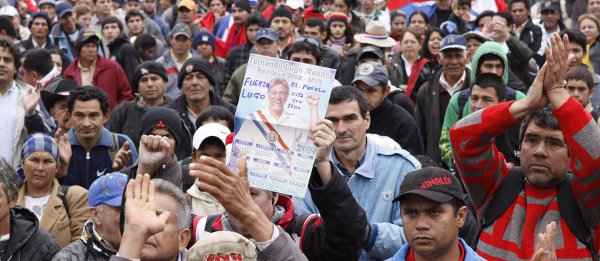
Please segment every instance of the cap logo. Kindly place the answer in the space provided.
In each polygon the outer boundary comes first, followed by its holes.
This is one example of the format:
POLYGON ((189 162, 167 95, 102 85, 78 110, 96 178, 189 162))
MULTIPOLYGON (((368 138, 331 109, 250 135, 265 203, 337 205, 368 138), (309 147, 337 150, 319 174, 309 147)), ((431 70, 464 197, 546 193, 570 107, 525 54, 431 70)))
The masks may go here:
POLYGON ((434 186, 449 185, 453 184, 452 183, 452 179, 450 177, 444 176, 446 177, 436 177, 426 180, 421 183, 420 189, 428 189, 434 186))
POLYGON ((362 75, 370 75, 375 70, 374 65, 366 63, 368 64, 364 64, 359 67, 359 74, 362 75))
POLYGON ((243 261, 244 259, 245 258, 241 255, 236 253, 232 253, 228 254, 211 254, 207 256, 206 256, 201 260, 212 261, 219 261, 223 260, 238 261, 243 261))
POLYGON ((166 129, 166 123, 165 125, 164 121, 160 120, 156 123, 155 128, 164 129, 166 129))
POLYGON ((203 36, 202 39, 202 41, 209 41, 208 36, 203 36))
POLYGON ((141 74, 144 75, 149 73, 148 69, 144 68, 141 68, 141 74))
POLYGON ((193 71, 193 65, 192 64, 188 64, 190 65, 186 66, 186 72, 189 73, 193 71))

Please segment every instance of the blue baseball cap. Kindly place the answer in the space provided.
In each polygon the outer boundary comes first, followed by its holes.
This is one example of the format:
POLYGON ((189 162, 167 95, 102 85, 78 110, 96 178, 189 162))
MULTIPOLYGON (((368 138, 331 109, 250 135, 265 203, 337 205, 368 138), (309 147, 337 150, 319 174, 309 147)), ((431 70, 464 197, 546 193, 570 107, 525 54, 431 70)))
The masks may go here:
POLYGON ((206 31, 199 31, 194 37, 192 42, 192 46, 195 50, 196 48, 196 47, 202 43, 207 43, 212 46, 214 47, 214 36, 210 33, 206 31))
POLYGON ((57 13, 59 18, 61 18, 65 15, 73 12, 73 8, 71 4, 67 2, 61 2, 57 4, 56 9, 56 13, 57 13))
POLYGON ((268 39, 272 41, 277 41, 279 37, 279 33, 270 28, 262 28, 258 30, 256 34, 256 40, 257 42, 262 39, 268 39))
POLYGON ((122 204, 123 193, 124 193, 128 180, 127 175, 119 172, 114 172, 112 173, 106 174, 95 180, 91 185, 88 192, 88 203, 90 207, 95 207, 102 204, 118 208, 120 208, 122 204))
POLYGON ((466 47, 467 43, 466 40, 463 35, 451 34, 443 38, 441 45, 440 51, 442 51, 450 49, 456 49, 465 50, 468 48, 466 47))
POLYGON ((366 84, 371 87, 382 86, 387 87, 388 77, 386 70, 384 66, 378 63, 366 62, 368 63, 363 63, 359 65, 355 72, 355 75, 352 83, 354 84, 360 81, 364 82, 366 84))

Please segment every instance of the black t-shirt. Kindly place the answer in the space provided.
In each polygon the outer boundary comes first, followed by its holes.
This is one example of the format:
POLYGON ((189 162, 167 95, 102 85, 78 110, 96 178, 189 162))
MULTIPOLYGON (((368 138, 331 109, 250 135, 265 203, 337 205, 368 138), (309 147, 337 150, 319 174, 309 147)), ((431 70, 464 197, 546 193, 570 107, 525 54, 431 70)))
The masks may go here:
POLYGON ((435 12, 435 15, 436 19, 434 19, 431 21, 433 26, 440 28, 440 26, 443 22, 447 21, 452 13, 452 9, 444 10, 437 8, 435 12))

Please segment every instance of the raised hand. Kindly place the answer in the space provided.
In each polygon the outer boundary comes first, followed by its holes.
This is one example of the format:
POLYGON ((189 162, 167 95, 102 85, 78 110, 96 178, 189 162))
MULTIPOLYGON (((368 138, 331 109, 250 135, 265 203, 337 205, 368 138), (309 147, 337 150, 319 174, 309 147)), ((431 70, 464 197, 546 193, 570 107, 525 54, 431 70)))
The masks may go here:
POLYGON ((140 144, 138 160, 139 164, 138 169, 138 174, 149 173, 153 173, 159 166, 168 162, 173 159, 173 148, 166 137, 159 136, 155 135, 142 135, 140 140, 140 144), (143 169, 142 173, 139 172, 143 169))
POLYGON ((67 175, 71 157, 72 155, 72 150, 71 145, 68 138, 68 133, 61 128, 59 128, 55 134, 55 139, 57 142, 60 161, 60 168, 58 174, 60 178, 67 175))
POLYGON ((25 109, 28 114, 34 111, 41 97, 40 90, 40 89, 36 87, 30 86, 25 92, 23 96, 23 102, 25 109))
POLYGON ((265 241, 269 239, 273 232, 273 225, 253 200, 251 195, 247 178, 246 158, 242 156, 238 162, 238 166, 240 170, 239 175, 234 174, 225 164, 215 159, 202 155, 198 161, 190 164, 190 175, 198 179, 197 185, 199 189, 208 193, 217 199, 226 210, 229 215, 242 223, 244 230, 250 234, 252 238, 258 241, 265 241))
POLYGON ((115 172, 116 171, 123 169, 131 160, 132 156, 131 155, 131 151, 129 147, 129 143, 125 141, 115 156, 113 160, 112 168, 115 172))
POLYGON ((569 42, 568 36, 566 34, 561 39, 560 34, 556 33, 551 36, 550 41, 550 48, 546 48, 546 61, 545 63, 548 67, 545 77, 544 82, 544 90, 548 91, 554 88, 560 88, 564 87, 564 83, 569 66, 568 61, 568 49, 567 49, 569 42))
POLYGON ((546 226, 546 230, 538 235, 539 241, 531 261, 556 261, 557 259, 555 248, 554 241, 556 234, 556 222, 552 222, 546 226))
POLYGON ((168 211, 158 210, 154 203, 155 189, 148 174, 138 175, 133 179, 128 182, 125 194, 126 199, 125 208, 125 220, 124 231, 119 251, 120 256, 128 258, 139 258, 141 254, 141 249, 148 238, 155 234, 162 232, 166 225, 168 219, 171 213, 168 211))
POLYGON ((314 126, 310 128, 310 136, 316 147, 316 162, 328 161, 330 155, 333 148, 333 143, 335 142, 336 136, 334 129, 333 124, 330 120, 323 119, 314 126))

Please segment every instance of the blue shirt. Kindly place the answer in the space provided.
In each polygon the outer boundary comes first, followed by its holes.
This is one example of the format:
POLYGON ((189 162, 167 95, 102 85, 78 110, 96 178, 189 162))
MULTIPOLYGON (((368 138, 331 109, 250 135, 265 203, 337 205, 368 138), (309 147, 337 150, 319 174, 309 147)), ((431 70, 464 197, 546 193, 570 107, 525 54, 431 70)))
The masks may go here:
MULTIPOLYGON (((484 259, 477 254, 471 247, 462 240, 462 238, 459 238, 459 241, 462 245, 465 252, 465 256, 464 261, 483 261, 486 259, 484 259)), ((405 261, 408 254, 409 247, 408 243, 404 245, 403 245, 401 249, 391 258, 386 260, 387 261, 405 261)))
MULTIPOLYGON (((402 226, 399 204, 392 201, 400 194, 400 186, 406 174, 420 168, 420 164, 408 151, 398 148, 388 148, 374 141, 375 135, 369 134, 365 151, 356 169, 352 175, 344 170, 334 153, 329 157, 334 166, 346 179, 349 187, 354 197, 367 214, 368 221, 371 225, 371 239, 363 251, 359 260, 373 260, 389 258, 397 252, 405 241, 402 226)), ((295 214, 319 213, 308 192, 304 199, 295 198, 295 214)))

